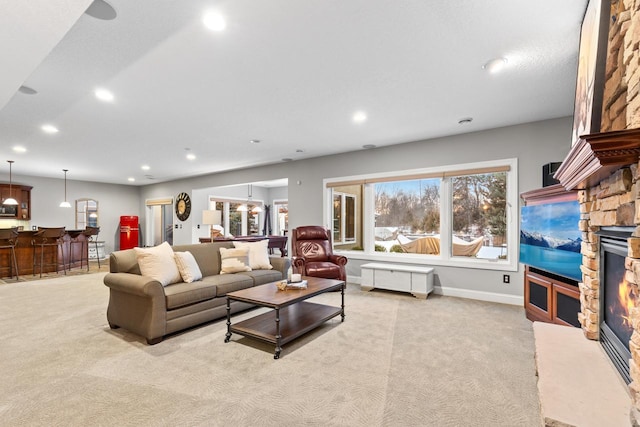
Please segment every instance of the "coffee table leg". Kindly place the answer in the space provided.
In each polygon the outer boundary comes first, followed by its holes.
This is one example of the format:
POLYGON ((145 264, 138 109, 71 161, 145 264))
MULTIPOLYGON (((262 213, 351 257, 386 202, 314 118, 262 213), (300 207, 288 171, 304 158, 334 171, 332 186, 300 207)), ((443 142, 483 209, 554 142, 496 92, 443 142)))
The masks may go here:
POLYGON ((344 293, 346 284, 343 284, 341 288, 341 322, 344 322, 345 318, 345 312, 344 307, 345 309, 344 300, 344 293))
POLYGON ((274 359, 279 359, 280 354, 282 349, 281 350, 280 340, 281 342, 280 327, 279 308, 276 308, 275 311, 276 333, 275 337, 276 341, 276 346, 274 355, 274 359))
POLYGON ((226 332, 224 343, 228 343, 231 337, 230 327, 231 323, 230 318, 230 300, 227 296, 226 306, 227 314, 227 334, 226 332))

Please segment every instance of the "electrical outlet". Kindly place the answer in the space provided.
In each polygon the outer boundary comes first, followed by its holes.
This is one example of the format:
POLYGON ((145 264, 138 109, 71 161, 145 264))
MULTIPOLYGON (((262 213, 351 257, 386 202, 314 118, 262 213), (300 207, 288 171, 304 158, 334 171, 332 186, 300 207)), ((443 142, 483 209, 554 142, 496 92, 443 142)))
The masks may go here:
POLYGON ((503 277, 503 283, 510 283, 510 275, 506 274, 504 274, 503 277))

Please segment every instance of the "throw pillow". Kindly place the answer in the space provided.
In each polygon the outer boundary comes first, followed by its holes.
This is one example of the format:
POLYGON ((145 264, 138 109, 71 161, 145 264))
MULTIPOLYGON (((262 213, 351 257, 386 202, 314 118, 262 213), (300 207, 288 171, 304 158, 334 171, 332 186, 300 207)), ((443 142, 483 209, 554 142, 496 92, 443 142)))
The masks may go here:
POLYGON ((255 242, 244 242, 234 241, 233 243, 236 248, 248 248, 249 252, 249 264, 252 270, 265 269, 273 269, 273 267, 270 263, 268 251, 268 239, 255 242))
POLYGON ((182 280, 174 258, 174 253, 171 247, 166 241, 161 244, 151 248, 143 248, 135 247, 134 249, 139 267, 142 275, 150 277, 158 281, 164 286, 178 282, 182 280))
POLYGON ((189 283, 203 279, 202 278, 202 274, 200 269, 193 255, 188 251, 184 252, 175 252, 174 256, 175 260, 177 266, 183 281, 186 283, 189 283))
POLYGON ((238 248, 220 248, 221 262, 221 270, 220 274, 226 274, 252 270, 249 263, 249 252, 248 248, 236 249, 238 248))

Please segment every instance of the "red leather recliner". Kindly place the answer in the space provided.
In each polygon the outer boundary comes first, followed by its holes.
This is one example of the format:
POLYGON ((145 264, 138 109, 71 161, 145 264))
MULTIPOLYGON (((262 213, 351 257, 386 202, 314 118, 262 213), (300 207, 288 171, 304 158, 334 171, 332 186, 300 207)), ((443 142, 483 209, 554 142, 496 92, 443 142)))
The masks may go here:
POLYGON ((348 260, 345 256, 333 255, 331 234, 329 230, 321 226, 302 226, 292 230, 292 251, 293 257, 292 261, 295 271, 303 275, 317 277, 342 280, 346 282, 346 273, 345 266, 348 260))

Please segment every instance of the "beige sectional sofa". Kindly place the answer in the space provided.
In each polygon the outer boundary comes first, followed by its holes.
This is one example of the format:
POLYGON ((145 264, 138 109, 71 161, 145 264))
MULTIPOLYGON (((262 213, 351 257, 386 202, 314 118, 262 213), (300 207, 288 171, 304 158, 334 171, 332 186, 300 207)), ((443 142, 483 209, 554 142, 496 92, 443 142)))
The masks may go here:
MULTIPOLYGON (((174 252, 191 252, 203 276, 202 280, 189 283, 180 282, 164 286, 158 281, 146 276, 142 276, 134 249, 116 251, 110 254, 110 272, 104 277, 104 284, 110 288, 110 295, 107 313, 107 317, 110 327, 114 329, 121 327, 146 338, 147 343, 151 345, 161 342, 166 335, 206 322, 221 318, 226 316, 226 293, 286 278, 290 262, 289 258, 270 256, 269 261, 274 268, 239 272, 231 274, 220 274, 221 268, 220 248, 233 248, 233 242, 215 242, 209 243, 173 246, 174 252)), ((253 307, 249 304, 233 301, 230 306, 232 313, 253 307)))

